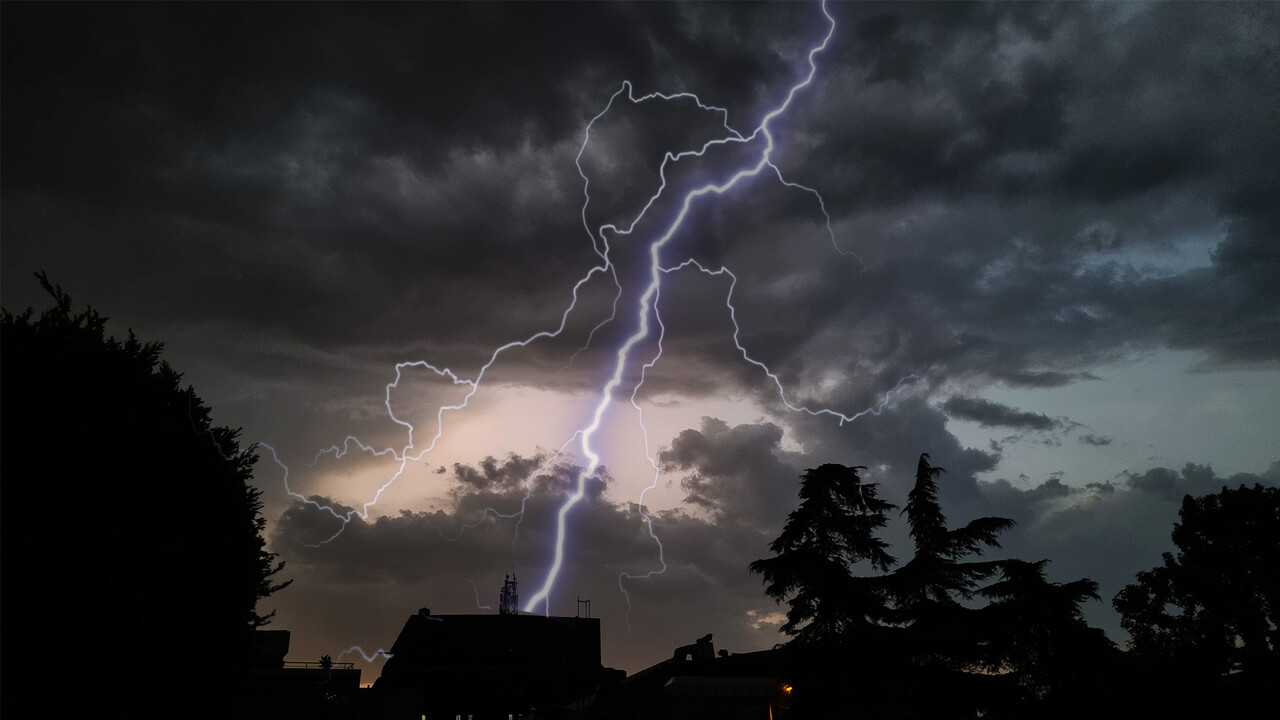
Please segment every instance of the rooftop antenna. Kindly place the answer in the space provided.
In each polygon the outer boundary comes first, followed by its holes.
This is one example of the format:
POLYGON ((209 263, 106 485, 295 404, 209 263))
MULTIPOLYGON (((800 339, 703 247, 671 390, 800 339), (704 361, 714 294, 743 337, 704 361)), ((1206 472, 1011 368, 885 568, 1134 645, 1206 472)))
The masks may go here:
MULTIPOLYGON (((578 596, 577 599, 577 603, 580 609, 585 605, 585 618, 591 618, 591 613, 590 608, 591 600, 585 600, 578 596)), ((576 617, 583 617, 579 613, 576 617)))
POLYGON ((507 574, 500 593, 499 613, 502 615, 513 615, 518 614, 519 602, 517 580, 513 568, 511 573, 507 574))

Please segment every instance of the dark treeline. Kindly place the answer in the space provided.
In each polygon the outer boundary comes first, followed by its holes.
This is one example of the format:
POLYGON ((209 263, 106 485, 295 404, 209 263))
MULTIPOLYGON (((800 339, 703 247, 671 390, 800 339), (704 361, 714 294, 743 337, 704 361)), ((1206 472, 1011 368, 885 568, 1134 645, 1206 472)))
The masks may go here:
POLYGON ((282 566, 265 548, 259 491, 251 484, 254 455, 239 452, 237 431, 213 425, 208 407, 160 357, 162 346, 132 336, 120 341, 105 334, 106 319, 91 309, 75 311, 67 294, 39 275, 55 304, 41 313, 0 311, 0 430, 4 434, 0 483, 0 558, 3 570, 3 681, 0 698, 4 716, 23 717, 56 711, 67 716, 99 716, 106 710, 134 717, 169 717, 181 713, 232 717, 240 713, 251 662, 253 630, 270 620, 258 611, 257 602, 288 584, 276 577, 282 566))
POLYGON ((1222 717, 1262 708, 1264 687, 1277 678, 1280 610, 1280 488, 1243 487, 1200 498, 1186 497, 1172 537, 1181 552, 1164 556, 1164 565, 1142 573, 1114 599, 1133 642, 1126 652, 1082 618, 1081 603, 1099 599, 1094 581, 1052 582, 1046 578, 1046 560, 983 559, 983 550, 999 547, 998 535, 1015 524, 1007 518, 984 517, 951 529, 938 501, 938 481, 943 472, 923 453, 904 509, 915 552, 901 566, 876 531, 887 525, 896 506, 879 498, 876 484, 862 482, 858 468, 827 464, 803 473, 799 503, 770 547, 774 556, 752 562, 749 569, 762 576, 767 594, 788 607, 781 667, 794 688, 791 711, 794 717, 945 718, 1091 718, 1222 717))

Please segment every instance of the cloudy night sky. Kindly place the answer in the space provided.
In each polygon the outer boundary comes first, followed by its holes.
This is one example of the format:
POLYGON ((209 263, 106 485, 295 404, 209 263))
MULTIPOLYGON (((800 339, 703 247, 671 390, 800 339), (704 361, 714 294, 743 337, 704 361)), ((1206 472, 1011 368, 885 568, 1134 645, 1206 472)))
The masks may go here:
MULTIPOLYGON (((604 664, 636 672, 710 631, 719 649, 750 652, 783 641, 780 610, 746 564, 765 555, 795 502, 800 472, 824 463, 861 465, 890 501, 903 505, 921 451, 947 470, 940 492, 952 526, 986 514, 1018 521, 991 557, 1049 558, 1051 580, 1096 579, 1102 591, 1085 616, 1123 642, 1110 597, 1167 550, 1181 497, 1245 483, 1280 484, 1280 91, 1280 4, 835 3, 830 42, 808 60, 832 26, 818 4, 4 4, 3 15, 2 301, 9 311, 50 305, 32 274, 43 269, 75 299, 111 317, 110 331, 165 343, 165 356, 245 444, 263 442, 256 470, 271 542, 294 584, 264 604, 292 634, 291 661, 389 647, 409 614, 495 612, 504 573, 516 570, 524 606, 549 579, 558 512, 591 464, 580 433, 604 407, 589 444, 601 459, 569 514, 563 565, 540 612, 573 616, 580 596, 602 622, 604 664), (769 122, 770 163, 721 194, 684 197, 764 160, 769 138, 756 128, 798 86, 789 106, 769 122), (650 244, 667 235, 656 275, 650 269, 650 244)), ((900 562, 910 559, 905 523, 897 514, 885 534, 900 562)), ((382 664, 348 653, 373 681, 382 664)))

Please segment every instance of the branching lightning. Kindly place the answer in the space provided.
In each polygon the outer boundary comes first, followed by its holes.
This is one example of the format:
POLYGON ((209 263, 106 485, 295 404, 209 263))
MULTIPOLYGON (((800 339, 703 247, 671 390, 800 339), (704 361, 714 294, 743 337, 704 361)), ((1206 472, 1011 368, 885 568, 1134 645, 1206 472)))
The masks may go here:
POLYGON ((638 512, 658 551, 658 567, 643 574, 621 574, 617 583, 625 596, 624 580, 649 577, 666 571, 665 553, 645 503, 647 494, 657 486, 660 468, 651 453, 649 437, 638 397, 647 376, 662 356, 665 331, 659 306, 664 277, 689 269, 713 278, 729 278, 724 304, 733 325, 733 343, 745 361, 761 370, 773 382, 782 404, 792 412, 832 417, 842 425, 869 414, 879 415, 894 393, 916 376, 905 376, 873 406, 853 414, 792 402, 779 376, 763 362, 751 356, 741 339, 734 299, 737 277, 727 267, 709 268, 692 259, 664 265, 663 252, 680 231, 694 206, 710 196, 723 196, 743 182, 766 173, 776 177, 781 186, 813 196, 834 250, 842 255, 854 255, 838 245, 824 200, 816 189, 788 180, 773 160, 775 141, 770 124, 788 111, 797 95, 810 86, 817 72, 816 57, 827 49, 837 27, 823 0, 821 11, 828 25, 824 37, 807 51, 808 72, 788 89, 783 100, 764 115, 748 135, 731 128, 727 110, 707 104, 691 93, 636 95, 631 82, 625 81, 588 123, 575 162, 583 186, 582 221, 599 261, 572 285, 569 304, 561 314, 558 326, 497 347, 472 380, 461 377, 449 369, 421 360, 396 364, 394 380, 386 385, 384 403, 388 417, 407 432, 405 444, 399 448, 375 448, 352 436, 316 454, 316 461, 329 454, 338 460, 353 451, 394 459, 397 468, 361 508, 342 511, 309 498, 288 487, 288 469, 269 445, 255 445, 268 451, 283 471, 287 494, 333 516, 339 523, 337 531, 318 546, 335 540, 355 516, 365 520, 383 495, 406 471, 410 463, 419 461, 434 449, 444 433, 447 414, 466 409, 492 366, 508 351, 560 336, 577 306, 581 289, 598 275, 611 281, 616 289, 610 314, 590 331, 584 346, 569 359, 569 364, 592 343, 600 329, 618 319, 623 290, 611 252, 609 238, 631 236, 642 221, 669 193, 667 170, 676 163, 704 157, 712 148, 732 144, 753 150, 751 159, 718 179, 686 191, 681 198, 670 200, 677 212, 648 243, 647 282, 632 309, 636 329, 614 350, 612 372, 598 391, 590 422, 577 430, 525 482, 526 492, 519 511, 504 514, 490 508, 485 515, 516 519, 516 536, 536 478, 573 447, 587 463, 578 471, 574 490, 558 508, 552 560, 541 585, 526 601, 524 611, 550 613, 550 597, 565 560, 569 513, 584 497, 588 480, 600 469, 601 458, 592 444, 607 412, 637 359, 632 356, 641 344, 651 342, 655 350, 640 365, 628 398, 641 427, 645 454, 652 469, 652 482, 638 495, 638 512), (720 115, 725 133, 693 149, 666 152, 658 168, 659 187, 624 226, 608 224, 593 228, 587 216, 591 201, 591 175, 583 168, 583 158, 597 123, 618 103, 691 102, 703 111, 720 115), (467 391, 460 401, 437 408, 435 433, 421 445, 414 425, 396 415, 391 400, 407 369, 423 370, 467 391))
MULTIPOLYGON (((707 183, 685 193, 677 213, 661 234, 649 243, 649 282, 636 304, 637 329, 616 351, 613 374, 603 386, 590 424, 580 432, 580 449, 588 462, 579 475, 576 491, 562 505, 557 516, 556 539, 553 562, 540 589, 527 602, 524 610, 549 612, 549 597, 563 563, 567 514, 585 494, 585 480, 599 466, 599 457, 590 444, 629 364, 633 347, 652 336, 651 319, 656 328, 657 351, 641 369, 640 378, 632 389, 630 401, 640 420, 647 459, 653 469, 653 482, 641 492, 638 508, 648 533, 658 546, 660 568, 637 577, 646 577, 666 571, 665 553, 644 503, 645 495, 657 485, 658 467, 649 450, 650 446, 641 408, 636 398, 648 372, 661 356, 664 332, 658 307, 663 275, 691 264, 709 275, 728 273, 736 284, 736 277, 725 268, 712 272, 691 259, 673 268, 663 267, 661 252, 682 226, 695 202, 709 195, 722 195, 744 180, 758 175, 768 167, 785 186, 806 191, 817 198, 835 249, 842 252, 835 240, 824 201, 816 190, 787 180, 772 160, 775 144, 769 123, 786 112, 797 94, 810 85, 817 71, 816 56, 827 48, 837 25, 823 2, 822 11, 829 24, 825 37, 808 52, 808 74, 790 88, 783 102, 766 114, 748 137, 729 126, 726 111, 705 104, 694 94, 667 95, 655 93, 636 98, 627 81, 588 126, 583 148, 589 140, 591 126, 608 112, 617 98, 625 92, 628 100, 634 104, 656 99, 690 98, 701 108, 722 113, 728 136, 708 141, 698 150, 666 153, 659 168, 660 187, 624 229, 609 223, 593 233, 585 218, 591 180, 582 170, 580 149, 578 165, 584 184, 583 219, 598 253, 602 250, 607 261, 609 250, 605 232, 628 236, 667 190, 667 166, 689 157, 702 157, 713 146, 731 143, 751 144, 763 140, 755 164, 735 171, 724 181, 707 183)), ((750 357, 740 340, 731 286, 726 301, 734 327, 734 343, 746 360, 760 368, 773 380, 786 407, 794 411, 816 415, 831 414, 843 424, 868 413, 879 413, 886 402, 851 416, 833 410, 794 406, 788 399, 779 377, 764 364, 750 357)), ((619 578, 619 588, 626 594, 623 580, 634 577, 624 572, 619 578)))

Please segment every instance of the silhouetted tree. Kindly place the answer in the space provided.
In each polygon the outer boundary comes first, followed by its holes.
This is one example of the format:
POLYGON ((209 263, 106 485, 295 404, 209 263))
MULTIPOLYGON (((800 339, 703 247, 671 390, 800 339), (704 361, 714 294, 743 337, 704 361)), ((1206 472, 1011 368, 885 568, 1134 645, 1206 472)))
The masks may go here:
POLYGON ((981 517, 958 529, 949 529, 938 498, 937 478, 946 470, 930 465, 928 453, 920 454, 914 484, 904 509, 915 551, 914 557, 885 580, 892 607, 889 620, 901 629, 896 638, 898 660, 914 686, 903 699, 912 705, 914 714, 926 717, 966 717, 987 709, 1007 694, 1007 678, 973 672, 992 663, 989 634, 982 624, 978 609, 961 601, 973 600, 982 582, 1000 570, 1000 561, 964 560, 971 556, 981 554, 983 547, 998 547, 997 535, 1015 524, 1009 518, 981 517))
POLYGON ((887 512, 895 506, 879 498, 876 483, 862 483, 858 470, 866 468, 826 464, 806 471, 801 477, 800 504, 788 517, 779 537, 769 546, 776 556, 751 562, 749 569, 763 577, 767 594, 779 602, 788 602, 787 620, 781 629, 803 643, 838 638, 869 628, 883 618, 885 607, 880 578, 854 576, 852 567, 862 561, 883 572, 895 562, 884 541, 874 535, 887 522, 887 512))
POLYGON ((1197 498, 1185 496, 1172 535, 1178 554, 1164 553, 1162 565, 1137 573, 1137 582, 1122 589, 1112 601, 1130 635, 1132 651, 1179 690, 1191 685, 1206 687, 1197 699, 1209 707, 1221 707, 1214 694, 1237 697, 1259 691, 1280 673, 1280 489, 1242 485, 1234 490, 1224 486, 1221 492, 1197 498))
POLYGON ((1113 717, 1107 683, 1118 658, 1113 642, 1085 622, 1079 604, 1096 596, 1097 584, 1087 579, 1061 584, 1047 581, 1044 562, 969 559, 998 544, 997 535, 1015 524, 1009 518, 981 517, 957 529, 949 529, 938 499, 937 479, 944 471, 920 455, 914 485, 904 509, 915 548, 913 560, 893 571, 887 544, 875 536, 893 505, 877 497, 875 484, 862 484, 857 468, 826 464, 802 475, 801 504, 788 517, 781 534, 770 547, 777 555, 752 562, 749 569, 764 576, 767 595, 790 606, 783 630, 795 638, 783 648, 783 663, 796 679, 794 709, 802 716, 847 715, 851 707, 869 717, 938 718, 1052 718, 1074 716, 1113 717), (859 563, 880 573, 863 577, 853 573, 859 563))
POLYGON ((959 602, 973 598, 981 583, 1002 569, 1001 561, 964 561, 966 557, 982 554, 983 547, 999 547, 998 535, 1015 524, 1010 518, 980 517, 960 528, 948 529, 938 498, 937 478, 946 470, 930 465, 928 453, 922 453, 919 459, 914 485, 904 509, 916 552, 910 561, 893 573, 890 583, 890 591, 894 601, 893 619, 896 623, 919 630, 926 643, 921 650, 940 658, 958 653, 969 659, 972 640, 963 632, 974 624, 967 616, 973 612, 959 602))
POLYGON ((1097 583, 1087 578, 1065 583, 1050 582, 1045 576, 1046 561, 1005 560, 1000 565, 1001 578, 977 592, 991 602, 981 610, 980 626, 986 648, 987 671, 1005 673, 1016 685, 1016 715, 1026 716, 1027 708, 1035 708, 1034 717, 1098 717, 1108 712, 1110 671, 1118 660, 1116 647, 1102 630, 1088 626, 1079 605, 1089 599, 1098 600, 1097 583))
POLYGON ((868 665, 878 661, 883 619, 886 611, 882 576, 855 576, 855 565, 885 572, 895 561, 875 532, 887 523, 887 514, 894 506, 878 497, 876 484, 862 482, 858 471, 865 468, 828 464, 805 471, 801 478, 800 503, 788 517, 780 535, 769 547, 776 555, 750 563, 750 571, 762 575, 767 595, 788 605, 787 619, 781 630, 794 637, 783 651, 789 672, 799 679, 789 703, 797 716, 821 717, 847 703, 848 679, 855 675, 867 680, 868 665))
POLYGON ((267 622, 256 602, 287 585, 274 579, 283 565, 265 550, 259 493, 250 483, 254 456, 237 452, 237 431, 211 425, 209 409, 160 357, 161 346, 130 336, 123 342, 105 335, 106 319, 91 309, 73 313, 70 297, 40 274, 40 282, 53 297, 55 306, 39 314, 2 312, 0 333, 3 451, 0 484, 3 541, 4 709, 24 712, 55 701, 61 710, 124 708, 131 714, 162 714, 161 699, 177 696, 207 711, 236 696, 234 689, 248 665, 252 629, 267 622))

